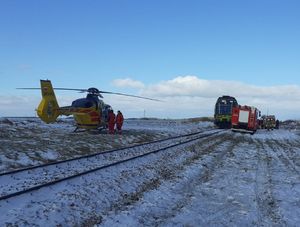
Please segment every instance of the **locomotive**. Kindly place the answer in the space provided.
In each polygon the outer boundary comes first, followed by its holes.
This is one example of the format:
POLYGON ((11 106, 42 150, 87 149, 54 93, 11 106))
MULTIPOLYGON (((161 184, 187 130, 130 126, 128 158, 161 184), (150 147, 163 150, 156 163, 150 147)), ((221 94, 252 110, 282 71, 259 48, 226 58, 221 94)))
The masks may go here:
POLYGON ((214 120, 215 125, 220 128, 231 128, 232 110, 233 108, 238 106, 238 102, 237 101, 234 97, 228 96, 224 95, 226 96, 219 97, 215 105, 214 120))

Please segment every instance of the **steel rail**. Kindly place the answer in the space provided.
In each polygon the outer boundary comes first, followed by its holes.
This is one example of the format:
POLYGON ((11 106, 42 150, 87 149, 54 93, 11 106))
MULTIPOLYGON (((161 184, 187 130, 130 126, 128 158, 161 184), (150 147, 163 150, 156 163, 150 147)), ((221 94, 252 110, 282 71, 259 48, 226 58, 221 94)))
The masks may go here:
POLYGON ((180 135, 166 138, 152 141, 134 145, 120 148, 97 152, 95 153, 81 156, 63 160, 51 162, 39 165, 31 166, 14 170, 0 173, 0 177, 3 176, 12 174, 16 173, 45 167, 58 164, 65 163, 77 160, 84 159, 96 156, 115 152, 116 151, 120 151, 146 145, 157 143, 173 139, 190 136, 206 132, 208 132, 216 130, 217 129, 212 129, 210 130, 204 130, 196 132, 185 134, 180 135))
MULTIPOLYGON (((220 131, 217 131, 209 134, 201 135, 195 138, 189 139, 185 141, 176 143, 165 147, 161 148, 139 155, 121 160, 108 164, 92 169, 85 171, 69 176, 58 179, 45 183, 38 185, 22 190, 12 193, 1 196, 0 197, 0 201, 3 200, 18 196, 24 194, 49 186, 68 180, 76 178, 85 175, 104 169, 114 166, 140 158, 166 150, 175 147, 189 143, 193 141, 194 141, 217 134, 224 131, 224 130, 220 131)), ((192 133, 189 135, 195 135, 201 133, 199 132, 197 133, 192 133)), ((183 137, 181 136, 176 136, 175 140, 177 138, 183 137)), ((187 138, 187 135, 182 136, 187 138)), ((135 147, 137 146, 132 146, 135 147)))

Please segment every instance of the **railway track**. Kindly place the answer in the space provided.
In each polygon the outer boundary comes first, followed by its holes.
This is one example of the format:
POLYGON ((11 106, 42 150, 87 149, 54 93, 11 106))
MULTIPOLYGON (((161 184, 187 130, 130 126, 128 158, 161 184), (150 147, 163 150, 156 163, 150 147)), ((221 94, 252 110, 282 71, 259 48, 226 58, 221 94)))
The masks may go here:
POLYGON ((25 168, 3 173, 0 174, 0 201, 24 194, 68 180, 101 170, 113 166, 165 150, 195 141, 205 137, 209 137, 224 131, 225 130, 210 130, 208 131, 201 131, 168 138, 128 147, 101 152, 94 154, 56 162, 25 168))

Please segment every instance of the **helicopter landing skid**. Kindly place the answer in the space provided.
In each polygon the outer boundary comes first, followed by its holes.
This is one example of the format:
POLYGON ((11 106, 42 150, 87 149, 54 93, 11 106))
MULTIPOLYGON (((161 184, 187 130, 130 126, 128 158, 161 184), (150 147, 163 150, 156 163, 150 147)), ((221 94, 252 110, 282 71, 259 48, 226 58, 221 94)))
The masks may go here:
POLYGON ((77 127, 76 127, 73 132, 74 133, 86 132, 87 130, 88 129, 84 129, 77 127))
POLYGON ((85 129, 78 127, 76 127, 73 132, 74 133, 88 132, 92 132, 96 133, 94 132, 99 132, 99 133, 106 129, 106 127, 101 127, 94 129, 85 129))

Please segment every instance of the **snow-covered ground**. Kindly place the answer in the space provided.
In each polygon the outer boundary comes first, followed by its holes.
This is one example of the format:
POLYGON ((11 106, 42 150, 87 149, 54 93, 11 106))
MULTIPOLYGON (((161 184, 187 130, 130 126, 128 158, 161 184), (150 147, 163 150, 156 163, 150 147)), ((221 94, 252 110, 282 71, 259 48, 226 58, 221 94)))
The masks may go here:
MULTIPOLYGON (((130 162, 121 164, 116 167, 57 184, 49 188, 41 189, 34 193, 0 201, 0 226, 6 226, 123 226, 298 226, 300 221, 300 137, 297 128, 288 128, 270 131, 262 130, 253 135, 236 133, 228 131, 188 144, 130 162)), ((56 159, 64 159, 93 152, 134 144, 213 127, 212 123, 174 120, 126 120, 123 135, 108 135, 104 132, 100 134, 82 133, 72 133, 72 121, 66 119, 54 125, 44 125, 36 119, 1 119, 0 124, 0 149, 1 171, 47 162, 56 159)))
POLYGON ((177 135, 181 133, 195 131, 201 128, 206 128, 213 127, 212 122, 199 122, 195 124, 183 121, 161 120, 125 120, 123 135, 108 135, 106 131, 100 132, 83 132, 73 133, 75 128, 73 119, 62 119, 54 124, 44 124, 37 118, 0 118, 0 172, 4 172, 11 169, 18 168, 50 162, 54 160, 61 160, 83 155, 145 142, 160 139, 172 135, 177 135))

